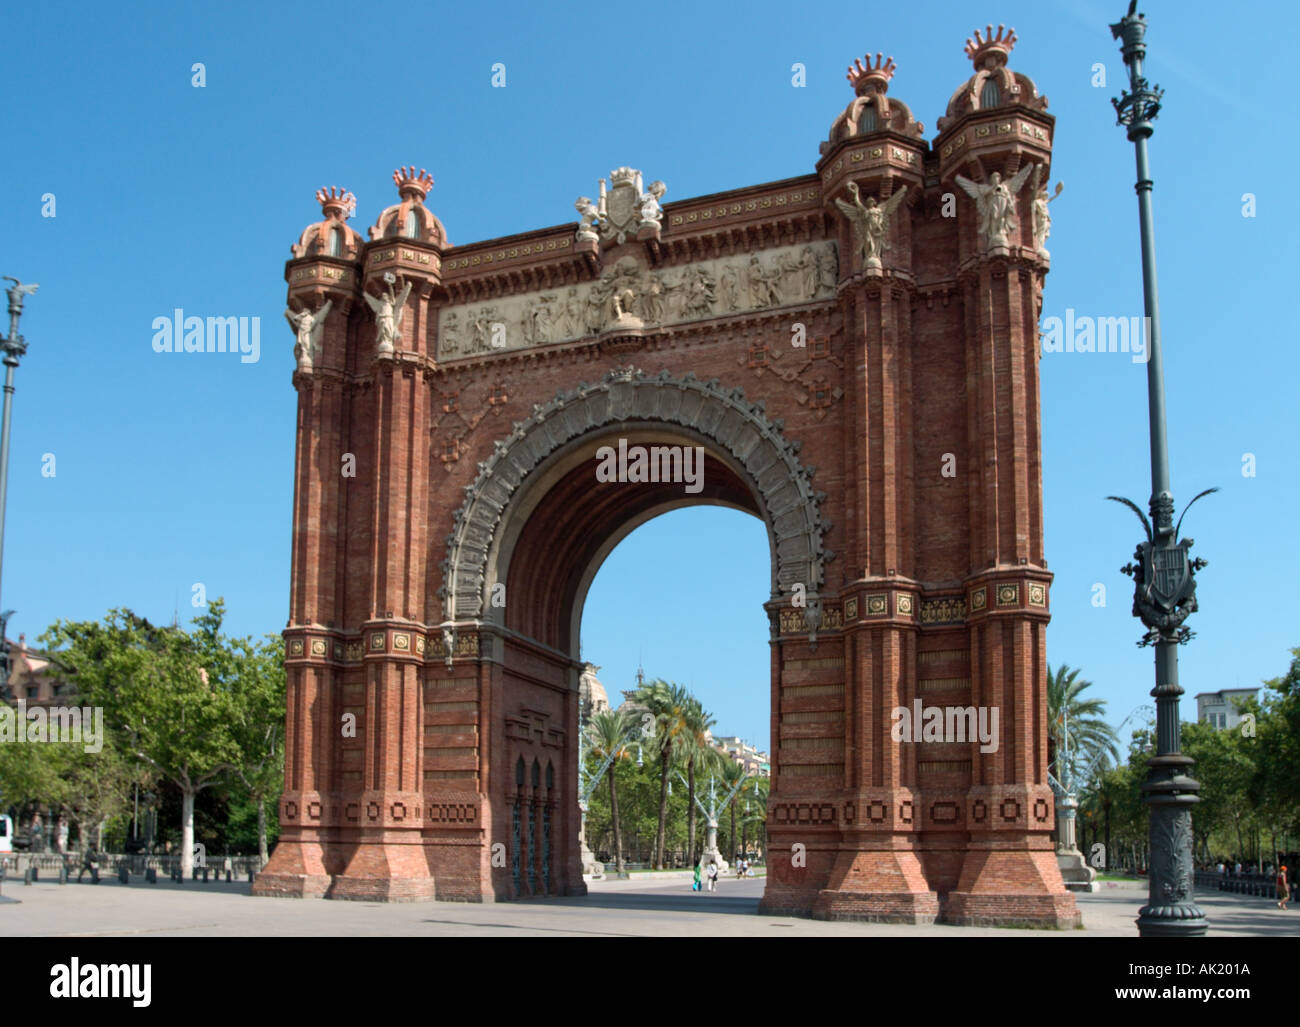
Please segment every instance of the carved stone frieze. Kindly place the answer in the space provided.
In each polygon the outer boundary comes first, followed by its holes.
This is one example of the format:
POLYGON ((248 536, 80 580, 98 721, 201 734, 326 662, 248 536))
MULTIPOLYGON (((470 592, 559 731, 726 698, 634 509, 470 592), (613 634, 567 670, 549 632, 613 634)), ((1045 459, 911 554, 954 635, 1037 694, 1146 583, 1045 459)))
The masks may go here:
POLYGON ((767 310, 835 296, 837 261, 834 241, 824 241, 786 246, 734 258, 715 258, 680 267, 651 270, 634 257, 625 257, 607 268, 596 281, 500 298, 487 302, 454 304, 439 310, 438 359, 444 361, 578 340, 635 320, 648 327, 661 327, 733 314, 767 310))

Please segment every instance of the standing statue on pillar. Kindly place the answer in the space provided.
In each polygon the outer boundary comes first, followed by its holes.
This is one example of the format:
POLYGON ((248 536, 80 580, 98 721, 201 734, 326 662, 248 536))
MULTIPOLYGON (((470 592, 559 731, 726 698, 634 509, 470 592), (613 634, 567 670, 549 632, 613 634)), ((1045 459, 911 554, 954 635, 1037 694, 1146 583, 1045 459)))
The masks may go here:
POLYGON ((326 299, 323 305, 314 313, 307 307, 297 313, 286 307, 285 316, 296 332, 296 342, 294 350, 299 372, 312 372, 314 361, 320 357, 320 348, 325 322, 332 306, 332 300, 326 299))
POLYGON ((394 287, 398 279, 392 272, 386 272, 383 278, 388 287, 387 293, 374 297, 363 291, 362 295, 374 313, 378 329, 378 355, 388 355, 394 352, 394 344, 400 340, 400 333, 405 304, 411 290, 411 282, 405 282, 400 293, 395 294, 394 287))
POLYGON ((1064 185, 1058 181, 1054 195, 1049 195, 1046 181, 1040 183, 1042 164, 1034 167, 1031 183, 1031 192, 1033 196, 1032 217, 1032 230, 1035 248, 1040 256, 1046 258, 1050 256, 1045 246, 1046 239, 1050 233, 1051 219, 1048 205, 1061 194, 1064 185))
POLYGON ((852 203, 837 198, 834 203, 853 225, 863 260, 863 268, 882 268, 881 256, 888 245, 887 239, 890 220, 906 195, 907 189, 906 185, 882 204, 878 204, 873 196, 863 203, 856 183, 848 182, 847 190, 852 198, 852 203))
POLYGON ((993 172, 987 184, 977 183, 959 174, 955 178, 958 185, 975 200, 978 216, 978 231, 987 252, 1008 248, 1010 235, 1019 225, 1016 210, 1016 197, 1037 165, 1030 164, 1021 169, 1010 179, 1004 182, 999 172, 993 172))

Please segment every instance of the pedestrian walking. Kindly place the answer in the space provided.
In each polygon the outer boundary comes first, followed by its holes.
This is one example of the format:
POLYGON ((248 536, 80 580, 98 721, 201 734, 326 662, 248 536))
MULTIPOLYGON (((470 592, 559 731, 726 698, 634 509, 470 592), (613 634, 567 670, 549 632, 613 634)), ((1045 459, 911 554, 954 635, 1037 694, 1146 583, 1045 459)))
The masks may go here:
POLYGON ((78 875, 77 880, 79 884, 83 875, 87 872, 91 873, 92 883, 98 883, 99 878, 98 867, 100 859, 94 848, 93 842, 88 842, 87 847, 78 875))
POLYGON ((1289 888, 1287 876, 1287 869, 1284 865, 1280 867, 1276 876, 1277 904, 1278 908, 1285 911, 1289 900, 1289 888))
POLYGON ((718 866, 715 860, 711 860, 708 870, 708 890, 711 892, 716 892, 718 879, 718 866))

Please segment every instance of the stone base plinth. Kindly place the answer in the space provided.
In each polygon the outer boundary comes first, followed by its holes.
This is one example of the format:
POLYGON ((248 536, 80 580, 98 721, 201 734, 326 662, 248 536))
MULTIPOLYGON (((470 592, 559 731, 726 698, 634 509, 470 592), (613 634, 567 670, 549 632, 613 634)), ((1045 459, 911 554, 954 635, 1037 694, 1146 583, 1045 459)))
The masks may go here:
POLYGON ((1038 927, 1048 929, 1072 929, 1081 926, 1081 918, 1074 897, 1066 890, 1057 866, 1055 852, 1048 848, 1009 847, 969 851, 967 855, 958 886, 945 897, 941 914, 942 922, 964 926, 1038 927))
POLYGON ((888 838, 870 840, 871 849, 844 852, 837 857, 825 888, 818 893, 812 912, 813 918, 829 920, 855 920, 894 923, 931 924, 939 914, 939 896, 930 890, 918 858, 908 841, 888 838))
POLYGON ((418 844, 382 842, 362 843, 353 850, 344 871, 334 877, 325 897, 333 899, 372 901, 421 901, 436 898, 435 881, 429 870, 423 847, 418 844))
POLYGON ((1068 893, 1060 895, 990 894, 949 893, 943 906, 942 922, 959 926, 1023 927, 1066 930, 1081 927, 1081 917, 1072 895, 1068 893))
POLYGON ((252 895, 262 897, 319 898, 324 897, 332 879, 327 875, 287 874, 264 871, 255 875, 251 891, 252 895))
POLYGON ((281 839, 275 847, 267 864, 255 877, 251 890, 254 896, 307 898, 324 896, 331 882, 322 845, 318 842, 281 839))
POLYGON ((856 892, 840 890, 824 890, 819 894, 812 913, 813 919, 861 921, 922 925, 933 924, 938 917, 940 908, 938 895, 932 892, 856 892))

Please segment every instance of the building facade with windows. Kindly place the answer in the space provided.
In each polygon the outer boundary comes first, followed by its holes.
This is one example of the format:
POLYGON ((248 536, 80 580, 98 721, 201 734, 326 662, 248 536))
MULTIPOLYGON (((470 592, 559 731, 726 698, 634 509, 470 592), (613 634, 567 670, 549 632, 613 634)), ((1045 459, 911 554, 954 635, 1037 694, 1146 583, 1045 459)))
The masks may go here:
POLYGON ((1203 692, 1196 695, 1198 721, 1208 723, 1219 729, 1234 728, 1241 722, 1241 716, 1237 703, 1258 695, 1259 688, 1233 688, 1212 692, 1203 692))

